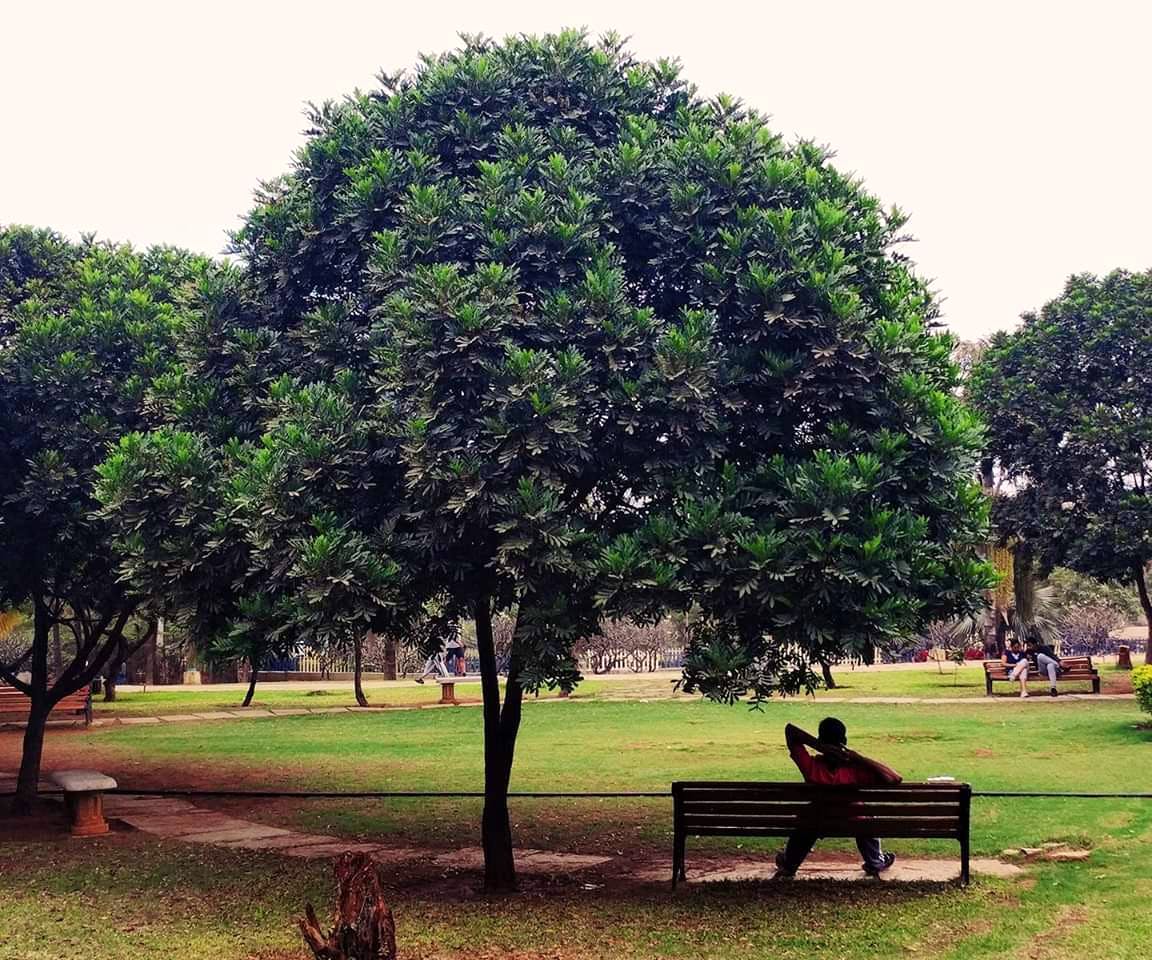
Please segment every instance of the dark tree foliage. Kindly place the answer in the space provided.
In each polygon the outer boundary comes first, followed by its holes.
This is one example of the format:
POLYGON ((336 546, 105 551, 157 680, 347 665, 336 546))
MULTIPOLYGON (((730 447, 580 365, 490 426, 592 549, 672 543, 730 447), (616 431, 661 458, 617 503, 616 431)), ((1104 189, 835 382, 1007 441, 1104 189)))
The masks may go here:
POLYGON ((24 226, 0 227, 0 346, 15 329, 25 311, 25 304, 51 309, 61 309, 76 289, 74 267, 92 241, 86 239, 82 244, 74 244, 50 230, 24 226))
MULTIPOLYGON (((37 791, 45 719, 59 700, 89 683, 112 658, 129 656, 133 642, 124 634, 131 618, 152 599, 121 583, 108 527, 94 515, 96 468, 120 434, 149 426, 148 386, 174 363, 175 337, 187 310, 186 287, 207 265, 182 251, 157 248, 140 253, 123 246, 91 245, 68 253, 53 234, 35 233, 53 258, 50 270, 24 270, 25 291, 11 296, 19 302, 17 323, 0 347, 0 536, 0 606, 27 605, 35 612, 31 644, 0 666, 0 678, 27 694, 31 704, 18 785, 18 805, 27 809, 37 791), (55 627, 67 633, 71 658, 54 677, 49 674, 49 636, 55 627)), ((156 626, 152 623, 135 642, 147 642, 156 626)), ((16 230, 16 245, 24 243, 28 233, 16 230)), ((19 278, 8 272, 4 280, 17 285, 19 278)), ((0 247, 12 242, 13 234, 5 234, 0 247)))
MULTIPOLYGON (((189 371, 160 391, 182 427, 234 459, 212 452, 242 523, 249 568, 283 575, 301 562, 304 529, 363 545, 393 574, 386 584, 335 551, 322 571, 314 625, 404 617, 427 606, 475 618, 484 692, 486 881, 492 889, 515 883, 506 799, 524 693, 579 681, 572 645, 606 616, 657 617, 695 602, 702 611, 686 678, 689 687, 723 699, 801 689, 814 661, 861 653, 969 605, 989 578, 973 547, 983 537, 984 501, 971 478, 981 431, 952 395, 957 376, 928 291, 893 249, 903 224, 810 143, 785 144, 755 112, 728 98, 703 101, 671 62, 641 63, 613 36, 595 44, 572 32, 542 38, 466 39, 462 50, 424 59, 413 74, 381 78, 381 88, 314 109, 308 139, 289 174, 266 185, 235 242, 249 269, 248 284, 219 298, 183 348, 189 371), (497 686, 493 617, 515 609, 504 697, 497 686)), ((108 497, 128 529, 164 489, 164 472, 137 483, 146 451, 125 446, 108 497)), ((279 607, 291 632, 303 618, 296 605, 279 607)), ((133 565, 150 564, 147 542, 133 565)))
POLYGON ((1046 304, 1038 314, 1026 314, 1018 331, 996 335, 974 373, 970 395, 988 420, 990 449, 1015 490, 1015 496, 1001 498, 995 522, 1003 535, 1014 535, 1031 544, 1042 572, 1060 564, 1101 579, 1134 584, 1152 632, 1152 604, 1149 600, 1145 568, 1152 559, 1152 287, 1152 273, 1116 271, 1101 279, 1087 274, 1070 278, 1061 297, 1046 304))

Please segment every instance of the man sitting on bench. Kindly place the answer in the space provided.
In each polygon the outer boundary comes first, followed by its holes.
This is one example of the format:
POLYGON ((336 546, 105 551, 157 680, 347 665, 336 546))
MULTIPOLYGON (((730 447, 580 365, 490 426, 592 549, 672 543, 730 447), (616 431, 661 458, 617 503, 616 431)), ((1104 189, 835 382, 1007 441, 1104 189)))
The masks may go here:
MULTIPOLYGON (((817 738, 790 723, 785 728, 786 741, 790 754, 806 781, 815 784, 868 786, 901 783, 902 776, 885 765, 865 757, 847 748, 846 726, 838 719, 830 717, 820 721, 817 738), (815 756, 809 753, 806 746, 818 751, 815 756)), ((775 879, 791 879, 820 837, 815 833, 794 833, 789 837, 785 850, 776 857, 777 870, 775 879)), ((857 836, 856 843, 863 858, 863 870, 873 877, 890 868, 896 859, 894 854, 883 852, 879 838, 857 836)))
POLYGON ((1036 634, 1030 634, 1027 641, 1026 655, 1039 674, 1048 677, 1050 684, 1050 696, 1058 696, 1057 682, 1061 669, 1060 662, 1051 646, 1043 644, 1042 639, 1036 634))

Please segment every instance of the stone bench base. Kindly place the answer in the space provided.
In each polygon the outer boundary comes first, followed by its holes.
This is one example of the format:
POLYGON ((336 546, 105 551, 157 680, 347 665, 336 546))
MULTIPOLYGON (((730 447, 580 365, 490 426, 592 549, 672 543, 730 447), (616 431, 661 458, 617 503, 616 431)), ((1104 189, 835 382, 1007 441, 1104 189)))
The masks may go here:
POLYGON ((109 825, 103 814, 103 793, 107 790, 116 789, 116 780, 94 771, 72 770, 55 772, 50 779, 63 789, 71 823, 71 836, 82 838, 100 836, 109 833, 109 825))

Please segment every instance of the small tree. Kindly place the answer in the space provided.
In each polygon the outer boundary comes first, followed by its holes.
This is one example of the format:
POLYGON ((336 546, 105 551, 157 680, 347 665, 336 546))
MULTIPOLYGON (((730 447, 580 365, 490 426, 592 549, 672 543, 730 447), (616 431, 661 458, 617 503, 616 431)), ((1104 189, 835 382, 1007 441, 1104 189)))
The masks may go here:
POLYGON ((1152 398, 1152 273, 1115 272, 1102 279, 1088 275, 1072 276, 1060 297, 1045 305, 1039 314, 1026 314, 1018 332, 996 335, 973 375, 972 399, 982 410, 989 424, 989 448, 1018 492, 1000 499, 996 520, 1003 533, 1014 533, 1034 546, 1042 572, 1059 563, 1103 580, 1133 583, 1149 626, 1146 660, 1152 664, 1152 608, 1145 571, 1152 558, 1152 398))
POLYGON ((60 699, 88 685, 112 659, 125 657, 152 636, 156 622, 148 594, 135 593, 120 580, 108 530, 95 513, 95 468, 119 434, 148 425, 147 384, 173 364, 176 332, 186 316, 186 285, 208 266, 204 261, 179 251, 158 248, 140 254, 126 247, 90 246, 77 256, 61 255, 73 272, 59 279, 51 296, 39 297, 49 282, 40 277, 30 283, 35 291, 19 303, 9 337, 0 344, 0 522, 6 545, 0 553, 0 604, 30 605, 34 626, 28 647, 0 665, 0 677, 30 697, 30 708, 17 789, 17 808, 26 811, 36 797, 46 718, 60 699), (58 627, 69 637, 68 660, 54 676, 49 670, 50 637, 58 627), (134 643, 125 632, 130 620, 139 613, 148 623, 134 643), (18 679, 22 670, 30 673, 30 681, 18 679))

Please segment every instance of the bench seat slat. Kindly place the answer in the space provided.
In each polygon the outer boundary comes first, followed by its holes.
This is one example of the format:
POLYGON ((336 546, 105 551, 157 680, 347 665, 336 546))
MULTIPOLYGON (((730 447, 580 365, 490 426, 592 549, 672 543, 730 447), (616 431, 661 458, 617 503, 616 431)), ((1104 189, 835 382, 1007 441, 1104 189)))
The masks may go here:
POLYGON ((787 830, 800 830, 821 833, 845 833, 850 837, 878 830, 935 830, 955 833, 960 823, 960 817, 926 817, 914 819, 906 817, 698 817, 684 816, 684 829, 691 833, 699 829, 741 830, 759 827, 780 827, 787 830))
POLYGON ((732 789, 712 788, 705 790, 686 789, 679 792, 685 804, 702 802, 771 801, 814 802, 818 797, 821 802, 843 802, 842 797, 861 802, 959 802, 960 789, 956 787, 908 792, 879 788, 868 788, 864 790, 831 787, 817 791, 812 788, 800 784, 787 790, 774 790, 747 788, 732 789))
POLYGON ((830 802, 822 801, 781 803, 737 801, 723 803, 690 801, 685 801, 683 809, 686 816, 733 816, 750 815, 793 816, 817 814, 833 816, 838 814, 851 815, 862 815, 928 817, 936 816, 955 817, 960 813, 960 802, 940 803, 880 803, 868 801, 844 801, 830 802))
POLYGON ((814 833, 818 837, 850 839, 856 837, 866 837, 915 839, 926 837, 950 840, 959 839, 960 831, 956 825, 948 827, 931 826, 927 827, 907 826, 899 823, 872 825, 865 830, 858 824, 778 824, 762 826, 705 826, 685 831, 693 837, 790 837, 795 832, 814 833))
POLYGON ((896 831, 888 827, 864 824, 844 826, 822 824, 800 827, 793 825, 778 825, 736 828, 721 826, 711 826, 687 830, 688 834, 693 836, 742 837, 788 837, 798 832, 808 832, 823 838, 836 838, 875 837, 881 839, 899 838, 904 839, 960 839, 960 830, 954 826, 950 829, 934 828, 902 828, 896 831))

